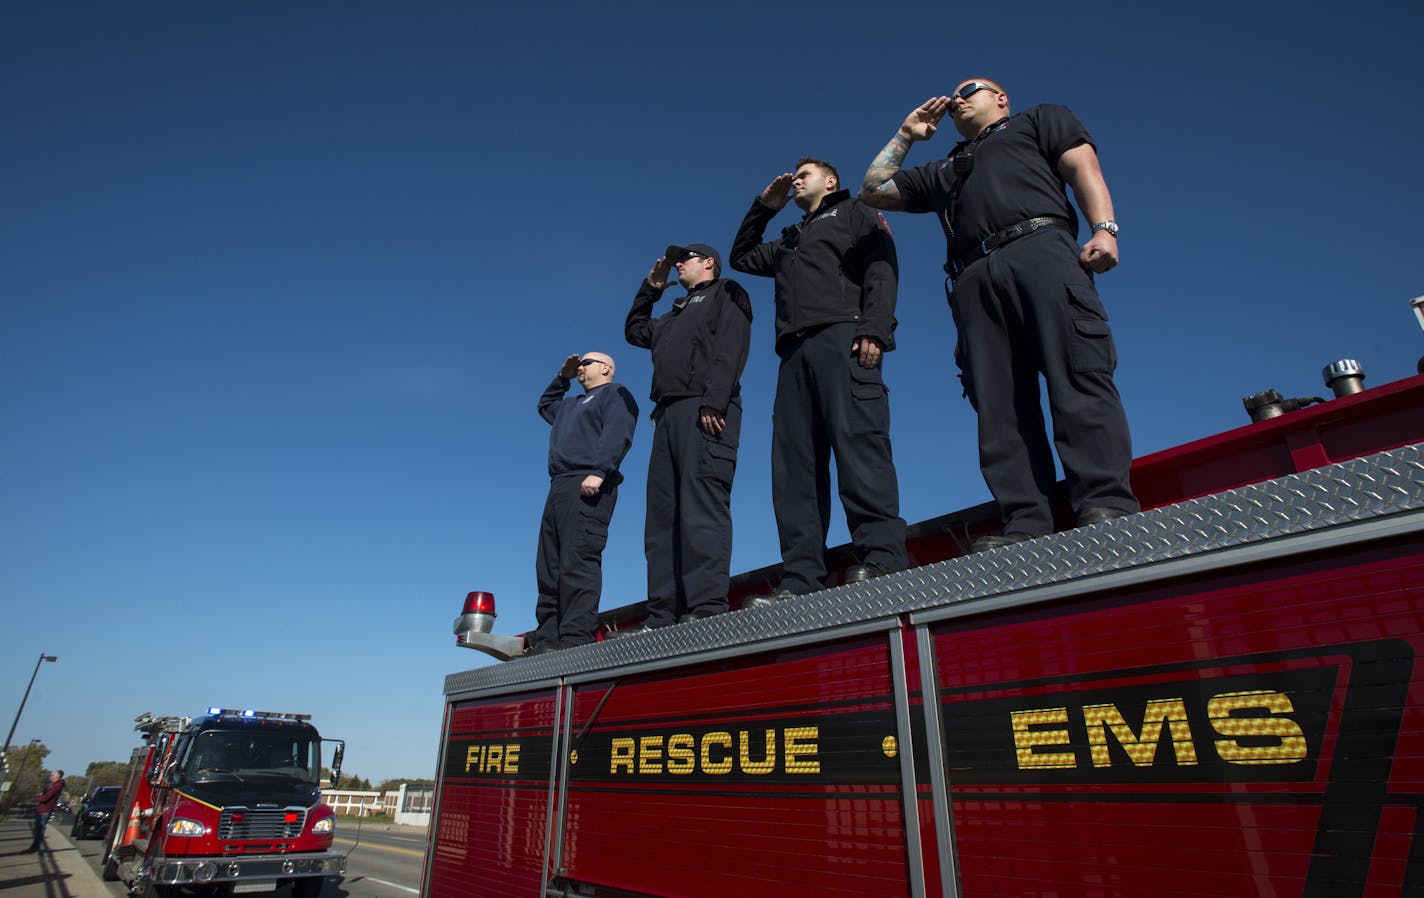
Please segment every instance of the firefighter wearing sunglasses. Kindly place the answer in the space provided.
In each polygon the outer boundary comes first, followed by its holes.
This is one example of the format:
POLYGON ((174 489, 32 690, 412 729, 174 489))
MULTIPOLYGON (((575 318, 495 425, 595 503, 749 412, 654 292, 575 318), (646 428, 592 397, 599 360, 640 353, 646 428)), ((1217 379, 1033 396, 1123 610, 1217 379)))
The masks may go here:
POLYGON ((1003 534, 978 538, 970 551, 1000 548, 1053 532, 1051 504, 1056 478, 1050 441, 1040 409, 1040 375, 1047 387, 1052 429, 1077 526, 1096 524, 1140 509, 1127 481, 1132 447, 1125 412, 1113 379, 1117 358, 1107 316, 1092 279, 1116 266, 1118 226, 1091 134, 1065 106, 1039 105, 1011 115, 1008 93, 997 82, 979 77, 961 82, 949 96, 933 97, 911 112, 867 170, 859 197, 869 205, 888 210, 936 214, 947 242, 946 288, 958 335, 955 353, 965 394, 977 413, 981 471, 999 507, 1003 534), (942 159, 909 169, 901 168, 912 143, 931 139, 947 114, 963 139, 942 159), (1090 228, 1086 243, 1077 245, 1078 218, 1065 188, 1069 185, 1090 228))

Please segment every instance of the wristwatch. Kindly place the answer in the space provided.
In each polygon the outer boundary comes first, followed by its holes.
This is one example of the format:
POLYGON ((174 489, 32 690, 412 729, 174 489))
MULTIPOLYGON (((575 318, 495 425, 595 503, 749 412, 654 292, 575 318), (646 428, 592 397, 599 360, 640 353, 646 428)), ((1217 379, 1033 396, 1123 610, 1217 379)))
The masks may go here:
POLYGON ((1094 234, 1100 231, 1106 231, 1111 235, 1115 237, 1119 234, 1119 227, 1116 221, 1109 219, 1092 225, 1092 231, 1094 234))

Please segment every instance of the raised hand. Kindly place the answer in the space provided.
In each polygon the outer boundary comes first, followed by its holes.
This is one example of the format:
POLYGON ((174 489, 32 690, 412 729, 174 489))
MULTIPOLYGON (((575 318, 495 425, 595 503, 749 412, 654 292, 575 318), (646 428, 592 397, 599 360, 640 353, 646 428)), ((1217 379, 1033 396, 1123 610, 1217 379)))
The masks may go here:
POLYGON ((945 96, 931 98, 910 113, 900 127, 899 132, 907 137, 911 142, 929 140, 936 132, 940 122, 949 109, 950 99, 945 96))
POLYGON ((790 172, 784 172, 776 177, 764 190, 760 196, 761 201, 771 209, 779 210, 785 207, 792 195, 791 190, 794 174, 790 172))
POLYGON ((649 286, 659 290, 664 289, 669 285, 669 275, 674 265, 665 257, 659 257, 652 266, 646 280, 649 286))

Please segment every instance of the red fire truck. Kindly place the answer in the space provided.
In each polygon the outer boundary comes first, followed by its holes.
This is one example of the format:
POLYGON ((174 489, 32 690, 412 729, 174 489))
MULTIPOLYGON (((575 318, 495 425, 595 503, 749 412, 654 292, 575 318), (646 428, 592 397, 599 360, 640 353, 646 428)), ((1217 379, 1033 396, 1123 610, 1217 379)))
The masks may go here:
POLYGON ((296 898, 313 898, 321 893, 326 876, 345 873, 346 855, 331 850, 335 820, 333 810, 321 801, 322 743, 332 743, 331 780, 338 778, 345 743, 322 738, 308 720, 311 715, 214 708, 198 718, 139 715, 135 727, 145 743, 134 750, 128 774, 110 824, 103 860, 104 879, 125 881, 134 896, 158 896, 194 890, 210 894, 268 892, 289 883, 296 898))
MULTIPOLYGON (((1338 397, 1317 403, 1261 394, 1247 402, 1258 422, 1136 461, 1132 475, 1145 512, 971 556, 962 547, 992 526, 993 508, 972 509, 911 528, 912 570, 787 601, 560 652, 518 658, 519 638, 489 634, 493 598, 473 593, 456 625, 457 643, 515 660, 449 675, 422 897, 593 896, 1091 898, 1237 896, 1368 898, 1424 893, 1424 388, 1424 375, 1362 391, 1337 381, 1338 397)), ((774 568, 736 577, 737 601, 774 583, 774 568)), ((610 630, 641 616, 636 605, 604 616, 610 630)))

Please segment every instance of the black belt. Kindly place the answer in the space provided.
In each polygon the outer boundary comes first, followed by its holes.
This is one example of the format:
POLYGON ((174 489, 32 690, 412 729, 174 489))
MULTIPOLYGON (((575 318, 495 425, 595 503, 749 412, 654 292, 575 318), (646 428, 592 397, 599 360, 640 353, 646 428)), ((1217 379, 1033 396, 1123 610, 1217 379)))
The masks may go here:
POLYGON ((996 249, 1021 237, 1047 227, 1057 227, 1070 232, 1075 230, 1073 223, 1057 216, 1042 216, 1028 219, 1001 230, 984 239, 973 251, 967 259, 954 261, 951 275, 956 276, 970 265, 989 254, 996 249))

